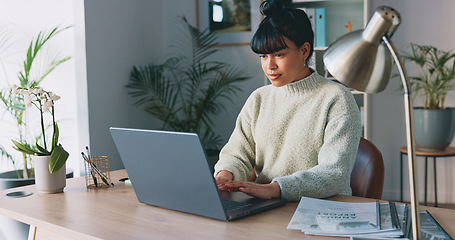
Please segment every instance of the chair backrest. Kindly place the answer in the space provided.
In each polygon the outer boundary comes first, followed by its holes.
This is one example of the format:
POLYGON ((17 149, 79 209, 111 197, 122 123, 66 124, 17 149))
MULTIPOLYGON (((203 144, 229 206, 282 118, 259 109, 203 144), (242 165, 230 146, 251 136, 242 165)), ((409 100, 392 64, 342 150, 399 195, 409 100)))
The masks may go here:
POLYGON ((355 163, 353 169, 351 173, 351 181, 352 195, 355 196, 378 199, 381 199, 383 190, 385 169, 382 155, 378 148, 374 144, 367 140, 363 138, 360 139, 359 147, 355 163))

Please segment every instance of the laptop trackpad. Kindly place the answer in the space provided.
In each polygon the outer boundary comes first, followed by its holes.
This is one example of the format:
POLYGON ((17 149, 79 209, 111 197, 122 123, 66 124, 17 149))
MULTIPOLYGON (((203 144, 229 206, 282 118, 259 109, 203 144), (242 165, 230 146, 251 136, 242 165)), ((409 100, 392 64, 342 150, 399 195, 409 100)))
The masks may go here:
POLYGON ((239 202, 244 202, 248 203, 252 201, 257 198, 255 198, 246 194, 242 192, 237 192, 221 191, 221 195, 223 199, 239 202))

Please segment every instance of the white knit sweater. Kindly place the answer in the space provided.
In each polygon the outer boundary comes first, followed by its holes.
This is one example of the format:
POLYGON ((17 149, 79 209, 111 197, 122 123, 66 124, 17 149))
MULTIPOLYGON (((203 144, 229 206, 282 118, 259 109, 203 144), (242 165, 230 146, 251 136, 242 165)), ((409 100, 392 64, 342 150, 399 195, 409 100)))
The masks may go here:
POLYGON ((350 175, 356 156, 361 131, 359 111, 351 92, 345 87, 314 73, 309 77, 282 87, 275 87, 271 85, 262 87, 253 92, 246 102, 237 119, 235 128, 229 140, 220 153, 220 158, 215 167, 215 174, 222 170, 229 170, 233 175, 235 180, 244 181, 249 179, 252 175, 255 166, 257 177, 256 182, 263 183, 278 182, 281 189, 281 196, 289 201, 297 201, 303 196, 319 198, 323 198, 337 194, 351 195, 350 180, 350 175))

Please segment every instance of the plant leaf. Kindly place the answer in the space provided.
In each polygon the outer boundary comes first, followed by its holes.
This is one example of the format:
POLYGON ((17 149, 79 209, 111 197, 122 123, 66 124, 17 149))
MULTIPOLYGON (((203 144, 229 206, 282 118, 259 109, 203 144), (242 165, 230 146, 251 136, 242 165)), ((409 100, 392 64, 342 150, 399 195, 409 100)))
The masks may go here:
POLYGON ((47 152, 45 148, 44 150, 43 146, 42 148, 37 142, 35 146, 37 147, 35 148, 39 148, 37 149, 43 153, 46 153, 47 152))
POLYGON ((34 150, 22 143, 17 142, 19 141, 12 140, 13 144, 15 145, 12 147, 18 151, 22 152, 26 154, 35 155, 43 155, 42 153, 34 150))
MULTIPOLYGON (((405 63, 413 63, 417 75, 409 76, 411 88, 413 95, 413 100, 421 97, 424 108, 435 109, 444 109, 444 102, 448 92, 454 89, 455 85, 454 81, 455 77, 455 53, 453 50, 447 51, 442 50, 430 45, 419 45, 411 42, 410 46, 411 50, 411 53, 404 53, 402 57, 405 63)), ((396 78, 398 75, 394 75, 396 78)))
POLYGON ((52 140, 52 144, 51 151, 53 151, 53 149, 57 146, 58 142, 59 134, 59 129, 57 123, 55 123, 55 129, 54 134, 52 140))
POLYGON ((61 168, 62 168, 69 156, 69 153, 65 150, 63 148, 60 144, 53 149, 49 162, 49 170, 51 174, 57 171, 61 168))
POLYGON ((43 76, 31 77, 33 73, 32 69, 39 53, 42 48, 48 41, 61 32, 73 26, 70 26, 61 28, 58 26, 49 31, 40 31, 36 38, 37 39, 32 39, 27 50, 26 57, 22 64, 23 68, 18 74, 19 79, 22 87, 35 87, 52 71, 60 64, 69 60, 69 57, 61 58, 62 59, 53 58, 50 62, 49 66, 44 67, 45 70, 43 76))

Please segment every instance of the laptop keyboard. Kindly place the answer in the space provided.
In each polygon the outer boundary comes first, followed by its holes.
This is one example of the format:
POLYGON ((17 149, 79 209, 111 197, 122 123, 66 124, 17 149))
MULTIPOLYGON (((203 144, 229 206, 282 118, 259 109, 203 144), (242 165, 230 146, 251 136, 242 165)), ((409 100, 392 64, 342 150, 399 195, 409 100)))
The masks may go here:
POLYGON ((250 206, 253 204, 247 203, 239 202, 223 199, 222 202, 224 206, 227 211, 231 211, 239 209, 250 206))

